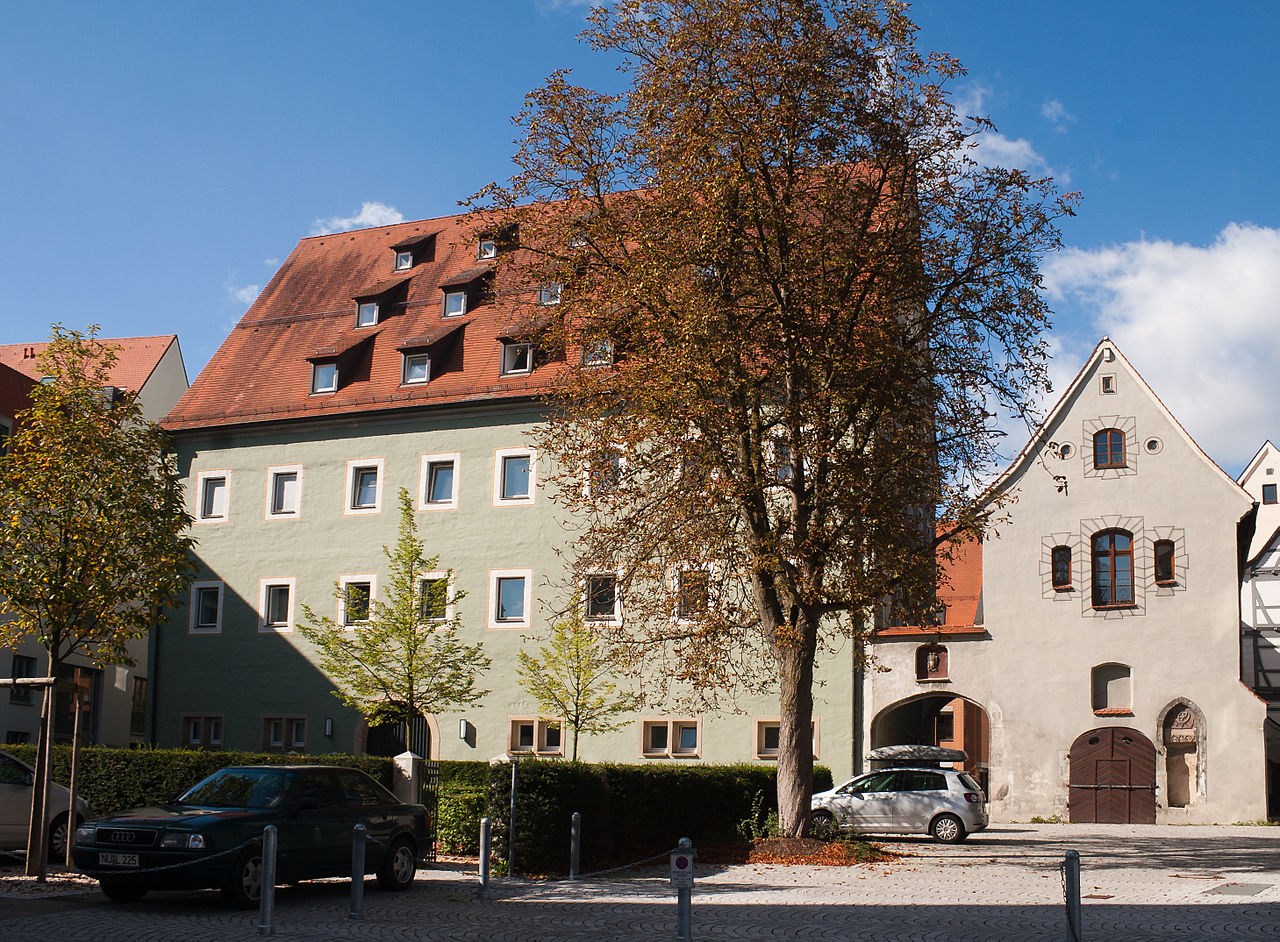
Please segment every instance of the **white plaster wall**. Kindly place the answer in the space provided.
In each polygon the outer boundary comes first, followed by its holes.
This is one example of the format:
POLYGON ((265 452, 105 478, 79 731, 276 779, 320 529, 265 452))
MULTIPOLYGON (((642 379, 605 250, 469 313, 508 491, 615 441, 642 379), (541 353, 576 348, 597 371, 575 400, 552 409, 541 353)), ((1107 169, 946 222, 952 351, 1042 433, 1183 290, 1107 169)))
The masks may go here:
MULTIPOLYGON (((1157 744, 1158 820, 1223 823, 1264 817, 1263 704, 1239 682, 1236 521, 1250 509, 1250 499, 1202 455, 1119 357, 1110 363, 1095 358, 1040 442, 1072 443, 1070 458, 1032 457, 1008 482, 1016 501, 984 545, 984 610, 990 641, 945 640, 950 655, 950 689, 985 706, 992 725, 990 789, 996 821, 1067 812, 1068 750, 1078 735, 1100 726, 1129 726, 1157 744), (1162 709, 1179 696, 1193 702, 1205 715, 1203 792, 1189 809, 1166 809, 1159 727, 1162 709), (1136 609, 1099 615, 1090 607, 1089 536, 1113 524, 1133 531, 1136 609), (1138 447, 1126 450, 1133 474, 1112 478, 1092 477, 1090 419, 1111 427, 1131 418, 1138 447), (1133 716, 1095 716, 1091 702, 1091 668, 1111 661, 1132 667, 1133 716), (1149 568, 1153 528, 1179 527, 1186 553, 1176 588, 1155 588, 1149 568), (1048 589, 1046 537, 1073 533, 1074 590, 1060 594, 1048 589), (1101 393, 1101 373, 1116 376, 1116 393, 1101 393), (1160 439, 1159 453, 1149 454, 1142 444, 1152 437, 1160 439)), ((892 670, 872 676, 873 693, 864 723, 895 700, 938 686, 915 684, 912 644, 881 644, 875 653, 892 670)))

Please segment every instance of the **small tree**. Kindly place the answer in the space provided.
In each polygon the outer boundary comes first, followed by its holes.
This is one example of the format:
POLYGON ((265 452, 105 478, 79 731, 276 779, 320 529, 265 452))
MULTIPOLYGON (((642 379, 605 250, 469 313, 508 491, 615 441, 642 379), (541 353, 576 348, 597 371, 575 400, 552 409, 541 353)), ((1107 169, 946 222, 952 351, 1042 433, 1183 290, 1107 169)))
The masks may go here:
POLYGON ((395 548, 382 547, 389 564, 389 578, 382 599, 370 598, 361 590, 335 585, 335 594, 347 612, 357 611, 362 615, 354 625, 340 625, 303 604, 305 623, 297 625, 301 633, 318 648, 319 666, 337 686, 334 695, 360 711, 372 725, 414 719, 446 708, 476 703, 490 692, 477 687, 478 676, 492 663, 483 653, 483 644, 467 645, 459 639, 460 619, 450 615, 447 580, 425 581, 422 574, 436 569, 438 557, 424 558, 424 543, 418 536, 412 500, 406 488, 399 489, 400 533, 395 548))
MULTIPOLYGON (((95 664, 133 664, 127 643, 142 636, 178 600, 190 576, 190 539, 182 535, 191 520, 184 508, 181 480, 160 428, 143 417, 134 392, 115 390, 108 375, 117 357, 114 349, 96 339, 96 325, 81 333, 54 325, 48 346, 37 362, 46 380, 32 389, 32 406, 21 415, 0 470, 0 646, 12 646, 33 635, 48 652, 48 676, 55 677, 71 655, 85 655, 95 664)), ((47 687, 39 734, 27 873, 42 872, 46 813, 46 785, 52 691, 47 687)))
POLYGON ((579 600, 575 597, 568 615, 554 624, 549 644, 539 648, 536 656, 522 650, 518 653, 517 672, 522 688, 538 701, 540 710, 564 718, 572 737, 572 760, 577 761, 579 734, 590 735, 612 731, 624 724, 616 717, 637 706, 637 697, 629 693, 618 693, 611 677, 617 662, 607 655, 594 630, 585 624, 581 614, 579 600))

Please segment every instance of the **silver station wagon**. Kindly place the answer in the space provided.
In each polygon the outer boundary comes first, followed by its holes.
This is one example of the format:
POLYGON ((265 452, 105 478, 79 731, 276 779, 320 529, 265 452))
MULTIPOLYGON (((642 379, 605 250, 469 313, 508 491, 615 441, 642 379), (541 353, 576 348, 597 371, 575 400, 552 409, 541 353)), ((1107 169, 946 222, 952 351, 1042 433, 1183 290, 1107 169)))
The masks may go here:
POLYGON ((818 835, 840 830, 871 834, 919 833, 932 835, 938 842, 953 843, 962 840, 969 834, 986 828, 989 820, 985 796, 975 780, 965 772, 952 769, 926 768, 897 768, 868 772, 830 790, 813 794, 811 808, 811 830, 818 835))

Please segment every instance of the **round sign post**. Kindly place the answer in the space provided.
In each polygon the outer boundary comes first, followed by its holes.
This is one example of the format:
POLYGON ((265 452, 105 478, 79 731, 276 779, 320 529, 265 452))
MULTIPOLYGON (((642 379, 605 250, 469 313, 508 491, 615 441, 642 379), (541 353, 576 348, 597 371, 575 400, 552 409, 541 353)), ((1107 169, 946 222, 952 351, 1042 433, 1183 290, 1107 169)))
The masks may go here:
POLYGON ((691 897, 694 880, 694 853, 691 841, 686 837, 679 840, 677 850, 670 855, 670 874, 671 884, 677 891, 677 942, 691 942, 691 897))

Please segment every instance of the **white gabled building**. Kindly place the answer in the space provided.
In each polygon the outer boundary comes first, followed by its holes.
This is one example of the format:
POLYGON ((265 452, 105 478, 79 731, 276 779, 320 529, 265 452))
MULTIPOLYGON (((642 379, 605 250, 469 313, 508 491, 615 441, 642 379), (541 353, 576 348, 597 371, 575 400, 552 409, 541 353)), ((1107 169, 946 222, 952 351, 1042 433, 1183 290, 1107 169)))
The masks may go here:
POLYGON ((1245 558, 1244 577, 1241 588, 1241 677, 1267 703, 1268 719, 1266 730, 1268 816, 1280 816, 1280 491, 1280 450, 1268 439, 1246 466, 1238 481, 1258 506, 1257 517, 1245 558))
POLYGON ((1240 680, 1238 610, 1242 532, 1248 533, 1255 507, 1249 494, 1206 456, 1110 340, 1105 337, 995 488, 1012 497, 981 547, 981 594, 973 626, 882 630, 876 637, 875 656, 889 671, 869 674, 865 732, 870 747, 911 740, 965 748, 984 779, 996 821, 1055 814, 1071 821, 1115 823, 1232 822, 1265 816, 1264 705, 1240 680))

